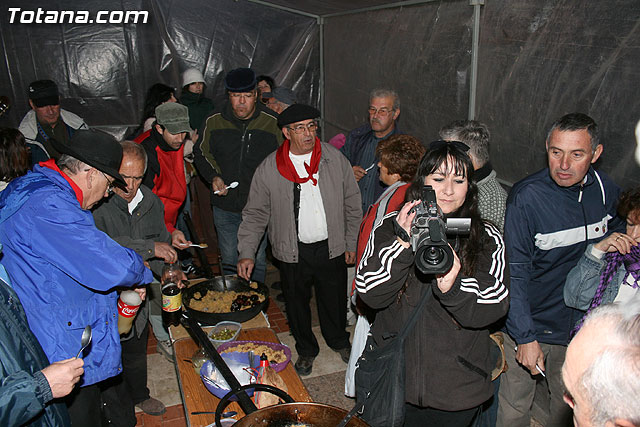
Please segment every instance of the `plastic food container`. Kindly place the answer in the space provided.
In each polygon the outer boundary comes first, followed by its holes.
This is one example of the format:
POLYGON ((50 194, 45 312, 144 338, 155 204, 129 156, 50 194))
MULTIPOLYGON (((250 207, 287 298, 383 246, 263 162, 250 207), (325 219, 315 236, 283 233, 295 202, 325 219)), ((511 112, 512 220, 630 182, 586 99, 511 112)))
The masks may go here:
MULTIPOLYGON (((208 359, 203 365, 200 371, 201 378, 206 388, 213 394, 220 399, 226 395, 231 390, 221 374, 219 374, 214 364, 208 359)), ((253 382, 253 377, 250 372, 250 365, 246 353, 229 353, 221 355, 228 367, 242 386, 253 382)), ((253 389, 247 389, 248 396, 253 396, 253 389)), ((235 396, 229 400, 234 401, 238 399, 235 396)))
POLYGON ((208 334, 208 338, 213 344, 216 348, 220 345, 227 342, 234 341, 237 337, 242 327, 240 323, 235 322, 231 321, 223 321, 216 324, 208 334), (217 339, 213 337, 217 334, 222 333, 226 330, 230 331, 234 334, 230 338, 224 339, 217 339))
MULTIPOLYGON (((281 351, 284 353, 286 360, 282 362, 278 363, 270 363, 270 366, 277 372, 284 370, 291 359, 291 350, 285 345, 277 343, 260 341, 237 341, 233 342, 229 342, 221 344, 217 349, 222 354, 223 350, 232 349, 239 345, 243 344, 250 343, 258 345, 263 345, 272 349, 281 351)), ((257 352, 254 352, 255 356, 259 359, 261 353, 257 352)), ((240 350, 231 350, 234 352, 240 350)))

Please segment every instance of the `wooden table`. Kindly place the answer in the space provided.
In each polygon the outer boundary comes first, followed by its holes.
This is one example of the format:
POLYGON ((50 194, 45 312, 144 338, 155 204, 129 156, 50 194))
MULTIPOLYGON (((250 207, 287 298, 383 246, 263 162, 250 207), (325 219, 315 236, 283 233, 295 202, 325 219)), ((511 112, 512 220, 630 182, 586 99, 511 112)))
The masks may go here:
MULTIPOLYGON (((176 367, 181 394, 183 399, 187 425, 203 427, 215 422, 215 414, 192 415, 191 412, 204 411, 215 412, 219 399, 207 390, 190 362, 190 358, 199 347, 193 339, 189 337, 177 339, 173 344, 177 363, 176 367)), ((288 388, 288 393, 296 402, 312 402, 307 390, 297 374, 291 361, 284 370, 279 373, 288 388)), ((238 336, 237 340, 255 340, 279 343, 279 341, 273 330, 266 328, 243 329, 238 336)), ((237 419, 243 418, 244 413, 237 403, 231 403, 224 411, 238 411, 237 419)))

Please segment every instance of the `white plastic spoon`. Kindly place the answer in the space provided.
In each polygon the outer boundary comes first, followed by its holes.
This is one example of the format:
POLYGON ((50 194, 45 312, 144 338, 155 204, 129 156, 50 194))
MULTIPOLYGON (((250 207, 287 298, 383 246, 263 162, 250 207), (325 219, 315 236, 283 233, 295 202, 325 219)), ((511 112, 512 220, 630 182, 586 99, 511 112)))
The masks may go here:
MULTIPOLYGON (((236 180, 225 187, 225 189, 231 189, 236 188, 239 184, 236 180)), ((214 194, 219 194, 219 193, 224 190, 218 190, 214 191, 214 194)))
POLYGON ((208 248, 208 244, 206 243, 202 243, 198 244, 192 244, 188 246, 191 247, 198 247, 204 249, 204 248, 208 248))

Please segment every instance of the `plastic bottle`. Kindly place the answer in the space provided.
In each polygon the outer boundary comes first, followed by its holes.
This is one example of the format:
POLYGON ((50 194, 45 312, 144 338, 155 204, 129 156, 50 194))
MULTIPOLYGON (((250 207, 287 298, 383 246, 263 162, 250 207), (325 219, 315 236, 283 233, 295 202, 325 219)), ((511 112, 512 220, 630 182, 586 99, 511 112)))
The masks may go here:
POLYGON ((167 327, 180 324, 182 304, 182 296, 181 291, 178 285, 181 279, 181 271, 179 267, 175 262, 170 264, 165 264, 162 273, 161 283, 162 303, 162 317, 164 326, 167 327))

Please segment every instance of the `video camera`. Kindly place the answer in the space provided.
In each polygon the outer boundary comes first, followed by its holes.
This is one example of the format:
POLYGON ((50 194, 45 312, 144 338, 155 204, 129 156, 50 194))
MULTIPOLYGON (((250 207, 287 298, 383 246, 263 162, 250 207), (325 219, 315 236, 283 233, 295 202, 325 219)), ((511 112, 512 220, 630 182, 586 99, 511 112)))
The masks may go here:
POLYGON ((454 256, 452 250, 447 241, 447 234, 451 235, 466 234, 470 232, 471 218, 446 218, 446 224, 443 219, 441 209, 437 206, 435 192, 431 186, 425 185, 422 191, 422 202, 414 207, 416 214, 411 227, 411 242, 412 248, 415 253, 415 264, 419 271, 425 274, 444 274, 452 268, 454 256))

